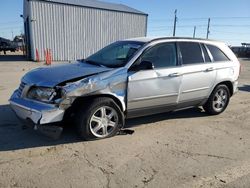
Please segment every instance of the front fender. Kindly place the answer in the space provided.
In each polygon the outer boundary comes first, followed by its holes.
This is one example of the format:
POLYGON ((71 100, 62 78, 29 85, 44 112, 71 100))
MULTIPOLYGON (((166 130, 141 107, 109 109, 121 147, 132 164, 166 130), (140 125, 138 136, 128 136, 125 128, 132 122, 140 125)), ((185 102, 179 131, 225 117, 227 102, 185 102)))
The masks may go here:
POLYGON ((113 97, 119 101, 121 105, 123 113, 125 110, 126 112, 126 105, 127 83, 127 71, 124 69, 119 70, 118 68, 118 70, 100 74, 96 75, 80 80, 76 82, 66 84, 62 89, 64 93, 64 98, 61 103, 61 105, 67 104, 68 106, 74 102, 74 100, 78 98, 78 97, 102 95, 109 95, 113 97))

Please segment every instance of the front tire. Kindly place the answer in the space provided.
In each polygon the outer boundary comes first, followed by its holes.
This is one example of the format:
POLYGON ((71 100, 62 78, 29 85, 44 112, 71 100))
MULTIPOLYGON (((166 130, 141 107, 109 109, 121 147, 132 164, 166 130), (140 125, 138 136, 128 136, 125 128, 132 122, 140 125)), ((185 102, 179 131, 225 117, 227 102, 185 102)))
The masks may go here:
POLYGON ((95 98, 92 102, 88 104, 83 106, 82 109, 80 109, 76 115, 76 125, 77 131, 80 137, 85 140, 94 140, 106 138, 111 137, 117 134, 122 125, 123 119, 122 121, 123 116, 121 111, 119 107, 112 99, 104 97, 100 97, 102 98, 95 98))
POLYGON ((213 91, 205 105, 203 107, 205 111, 209 114, 213 115, 217 115, 223 112, 224 112, 228 105, 230 100, 230 94, 229 90, 227 86, 223 84, 221 84, 217 86, 216 87, 213 91))

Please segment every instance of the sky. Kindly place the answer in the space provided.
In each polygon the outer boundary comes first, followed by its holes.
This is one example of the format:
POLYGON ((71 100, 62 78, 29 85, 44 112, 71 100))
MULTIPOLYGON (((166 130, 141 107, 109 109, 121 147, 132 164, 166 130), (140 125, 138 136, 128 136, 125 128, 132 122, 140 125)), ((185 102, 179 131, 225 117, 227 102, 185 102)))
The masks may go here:
MULTIPOLYGON (((124 4, 144 12, 148 14, 148 36, 172 36, 173 32, 174 14, 175 9, 177 9, 177 21, 176 36, 183 37, 193 37, 194 28, 196 25, 196 37, 205 38, 207 30, 208 18, 211 18, 210 31, 209 38, 224 41, 230 45, 239 45, 243 42, 247 42, 250 43, 250 0, 101 0, 103 1, 124 4)), ((21 16, 23 9, 23 0, 1 0, 0 5, 0 36, 11 39, 14 36, 23 32, 23 25, 21 16)))

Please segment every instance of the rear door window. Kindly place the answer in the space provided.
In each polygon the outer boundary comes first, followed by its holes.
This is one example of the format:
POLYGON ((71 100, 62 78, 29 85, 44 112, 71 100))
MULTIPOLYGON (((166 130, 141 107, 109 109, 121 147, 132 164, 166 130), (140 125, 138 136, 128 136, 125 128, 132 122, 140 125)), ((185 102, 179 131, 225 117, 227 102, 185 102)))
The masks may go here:
POLYGON ((203 57, 200 45, 199 43, 189 42, 178 42, 182 57, 182 64, 185 65, 193 64, 204 63, 203 57))
POLYGON ((213 59, 215 62, 224 61, 229 61, 229 59, 218 47, 211 45, 206 45, 210 52, 213 57, 213 59))

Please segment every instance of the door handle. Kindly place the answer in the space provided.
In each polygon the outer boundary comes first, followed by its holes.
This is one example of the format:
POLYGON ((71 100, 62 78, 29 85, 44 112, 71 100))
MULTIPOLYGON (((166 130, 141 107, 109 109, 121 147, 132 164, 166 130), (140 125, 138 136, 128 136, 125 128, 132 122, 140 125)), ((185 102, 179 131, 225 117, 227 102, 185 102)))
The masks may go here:
POLYGON ((173 73, 168 75, 170 76, 168 77, 178 77, 183 75, 180 73, 173 73))
POLYGON ((204 71, 206 72, 209 72, 214 71, 214 68, 212 67, 208 68, 204 71))

